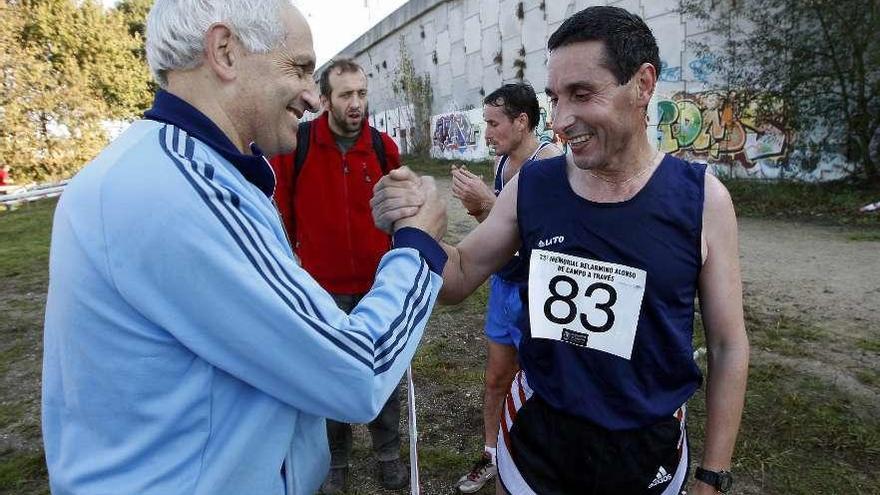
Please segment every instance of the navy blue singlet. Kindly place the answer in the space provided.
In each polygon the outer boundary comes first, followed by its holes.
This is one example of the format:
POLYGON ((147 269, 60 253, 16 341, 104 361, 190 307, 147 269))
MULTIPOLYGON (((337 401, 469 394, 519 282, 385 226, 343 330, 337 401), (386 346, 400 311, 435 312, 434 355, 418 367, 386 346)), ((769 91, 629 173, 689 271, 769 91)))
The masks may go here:
MULTIPOLYGON (((523 339, 519 349, 521 365, 533 390, 551 407, 584 418, 609 429, 618 430, 646 426, 668 417, 700 387, 702 376, 694 360, 692 343, 694 304, 701 264, 701 238, 705 166, 686 162, 667 154, 642 190, 628 201, 617 203, 595 203, 578 196, 571 188, 566 173, 566 158, 562 156, 530 163, 520 171, 517 212, 522 245, 519 253, 526 264, 534 250, 539 249, 572 255, 588 260, 619 264, 646 271, 643 297, 632 321, 637 321, 630 359, 567 341, 532 337, 527 309, 521 323, 523 339)), ((528 307, 528 288, 523 288, 524 306, 528 307)), ((602 310, 611 313, 617 309, 611 306, 602 310)), ((579 328, 588 338, 591 331, 579 328)), ((564 287, 558 292, 564 295, 568 288, 564 287)), ((577 297, 585 296, 582 288, 577 297)))
MULTIPOLYGON (((495 274, 506 281, 515 283, 522 282, 526 279, 527 272, 525 264, 521 260, 519 253, 516 253, 511 260, 500 269, 495 274)), ((497 198, 505 185, 503 181, 503 175, 506 164, 509 159, 509 155, 502 155, 497 165, 494 181, 494 193, 497 198)), ((530 162, 536 160, 537 155, 547 146, 549 146, 553 143, 542 141, 527 161, 522 165, 524 166, 530 162)))

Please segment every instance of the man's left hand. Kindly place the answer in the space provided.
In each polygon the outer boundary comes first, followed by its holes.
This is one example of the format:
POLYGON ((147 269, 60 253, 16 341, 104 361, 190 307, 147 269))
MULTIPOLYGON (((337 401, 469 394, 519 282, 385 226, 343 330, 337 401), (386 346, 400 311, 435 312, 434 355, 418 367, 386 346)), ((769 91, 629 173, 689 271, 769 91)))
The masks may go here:
POLYGON ((419 207, 425 202, 425 193, 421 186, 421 178, 406 166, 393 170, 374 185, 373 196, 370 201, 374 222, 377 228, 387 233, 392 233, 394 223, 398 220, 415 215, 419 211, 419 207))
POLYGON ((494 202, 495 197, 493 191, 483 182, 482 177, 476 175, 469 171, 465 166, 457 167, 453 166, 451 170, 452 176, 452 195, 461 201, 462 205, 473 215, 480 215, 487 212, 491 207, 494 202))

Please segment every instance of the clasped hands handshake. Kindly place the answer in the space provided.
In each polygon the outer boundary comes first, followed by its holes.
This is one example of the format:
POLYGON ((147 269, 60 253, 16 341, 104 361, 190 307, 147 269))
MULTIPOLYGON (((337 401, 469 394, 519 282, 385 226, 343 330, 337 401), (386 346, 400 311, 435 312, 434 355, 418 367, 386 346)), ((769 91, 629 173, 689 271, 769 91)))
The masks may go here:
POLYGON ((412 227, 422 230, 438 241, 445 234, 447 225, 446 202, 438 191, 434 178, 429 176, 420 177, 406 166, 391 171, 374 186, 373 197, 370 202, 375 225, 380 229, 390 234, 404 227, 412 227))
MULTIPOLYGON (((388 233, 407 226, 420 229, 439 240, 445 233, 447 224, 446 211, 446 203, 437 190, 436 183, 432 176, 420 177, 406 166, 392 171, 376 184, 371 204, 374 221, 378 228, 388 233)), ((493 191, 483 182, 482 178, 469 171, 465 165, 451 167, 453 197, 459 199, 470 215, 482 221, 494 204, 495 196, 493 191)))

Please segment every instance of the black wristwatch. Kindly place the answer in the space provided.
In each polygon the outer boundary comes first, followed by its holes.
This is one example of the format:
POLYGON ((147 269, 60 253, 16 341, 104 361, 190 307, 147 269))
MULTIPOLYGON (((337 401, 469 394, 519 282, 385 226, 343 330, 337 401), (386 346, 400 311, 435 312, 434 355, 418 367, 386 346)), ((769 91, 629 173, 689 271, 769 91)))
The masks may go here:
POLYGON ((721 470, 716 472, 697 467, 694 475, 695 479, 703 482, 715 488, 719 493, 726 494, 733 484, 733 478, 730 472, 721 470))

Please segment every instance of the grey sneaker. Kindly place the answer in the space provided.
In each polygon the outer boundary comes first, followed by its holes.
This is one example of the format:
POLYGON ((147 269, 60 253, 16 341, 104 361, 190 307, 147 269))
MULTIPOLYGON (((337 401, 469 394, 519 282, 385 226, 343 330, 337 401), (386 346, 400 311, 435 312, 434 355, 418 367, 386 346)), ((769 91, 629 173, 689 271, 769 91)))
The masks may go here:
POLYGON ((409 472, 399 458, 391 461, 379 461, 379 479, 381 486, 387 489, 399 489, 407 486, 409 482, 409 472))
POLYGON ((474 464, 469 473, 463 476, 457 481, 457 489, 463 493, 473 493, 479 491, 483 486, 497 475, 497 469, 496 465, 492 463, 490 453, 484 452, 481 458, 474 464))
POLYGON ((321 486, 320 493, 324 495, 338 495, 348 490, 348 481, 349 467, 343 467, 341 468, 331 468, 326 479, 321 486))

